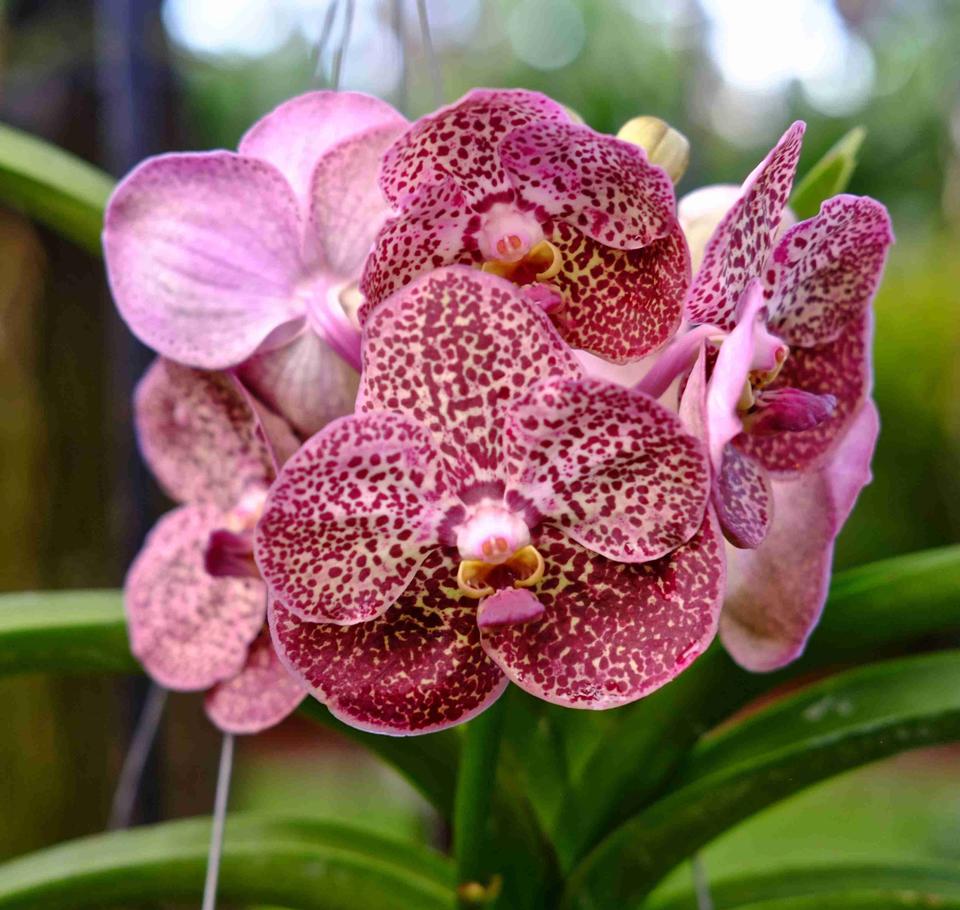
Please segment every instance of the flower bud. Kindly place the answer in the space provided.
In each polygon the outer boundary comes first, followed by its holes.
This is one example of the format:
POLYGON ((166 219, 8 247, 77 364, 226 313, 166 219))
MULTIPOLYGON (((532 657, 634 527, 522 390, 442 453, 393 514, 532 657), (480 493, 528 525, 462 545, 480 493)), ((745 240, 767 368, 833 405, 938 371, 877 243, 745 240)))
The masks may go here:
POLYGON ((618 138, 641 147, 646 151, 650 162, 663 168, 675 184, 686 171, 689 161, 689 142, 684 135, 659 118, 651 116, 641 116, 632 119, 625 124, 617 134, 618 138))

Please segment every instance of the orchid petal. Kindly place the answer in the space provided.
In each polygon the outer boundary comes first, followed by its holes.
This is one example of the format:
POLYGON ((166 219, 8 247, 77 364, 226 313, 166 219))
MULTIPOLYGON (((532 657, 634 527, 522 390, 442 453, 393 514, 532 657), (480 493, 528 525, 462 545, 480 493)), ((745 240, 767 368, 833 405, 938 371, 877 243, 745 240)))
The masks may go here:
POLYGON ((538 213, 568 222, 584 235, 605 246, 623 250, 638 249, 670 234, 675 226, 675 200, 673 183, 662 169, 649 163, 645 152, 638 146, 572 123, 540 121, 514 130, 502 140, 499 151, 500 159, 521 198, 535 205, 538 213))
POLYGON ((513 682, 534 696, 571 708, 607 709, 635 701, 673 679, 704 651, 715 635, 724 589, 722 541, 712 518, 707 517, 700 532, 687 543, 662 559, 643 564, 627 564, 606 560, 564 537, 560 530, 545 525, 536 544, 546 562, 547 574, 533 592, 546 609, 539 622, 481 628, 484 648, 513 682))
POLYGON ((390 203, 397 205, 420 186, 452 178, 472 203, 493 193, 510 188, 509 179, 499 160, 498 146, 505 135, 514 129, 539 121, 569 122, 569 116, 562 106, 541 94, 522 90, 475 89, 456 102, 416 121, 385 154, 380 175, 380 187, 390 203))
POLYGON ((702 443, 684 431, 678 417, 646 395, 596 380, 560 378, 537 383, 513 404, 507 416, 506 431, 517 487, 530 495, 541 514, 560 524, 572 539, 607 558, 630 563, 645 562, 662 556, 692 537, 701 526, 710 490, 710 469, 702 443))
POLYGON ((247 647, 263 625, 266 593, 260 580, 212 577, 204 569, 204 553, 209 533, 223 524, 224 516, 214 505, 180 507, 159 519, 130 568, 125 583, 125 604, 132 650, 152 678, 167 688, 188 691, 206 688, 237 673, 245 662, 247 647))
POLYGON ((723 218, 706 246, 702 262, 687 296, 685 306, 687 319, 693 323, 714 322, 726 330, 732 328, 738 301, 749 280, 761 274, 779 228, 783 211, 788 201, 799 156, 805 125, 799 120, 788 129, 768 155, 747 179, 740 196, 723 218))
POLYGON ((869 305, 879 285, 889 247, 893 240, 891 222, 885 206, 868 197, 841 195, 824 202, 818 215, 795 226, 786 232, 774 251, 771 266, 774 274, 769 323, 774 332, 792 345, 812 346, 834 340, 849 322, 861 315, 869 305))
POLYGON ((268 629, 264 628, 249 647, 245 664, 239 673, 217 684, 207 693, 204 704, 208 717, 222 731, 235 734, 254 734, 274 726, 291 714, 307 694, 304 685, 286 669, 275 653, 268 629))
POLYGON ((410 585, 386 614, 368 622, 347 626, 304 622, 279 602, 272 602, 269 614, 273 639, 282 660, 342 722, 363 730, 396 735, 429 733, 469 720, 497 700, 507 686, 507 679, 482 650, 476 619, 476 601, 458 596, 451 568, 456 559, 455 551, 432 550, 410 585))
POLYGON ((737 548, 757 548, 767 535, 774 517, 773 495, 770 478, 762 466, 733 447, 728 445, 723 451, 721 467, 715 478, 712 501, 725 537, 737 548))
POLYGON ((255 551, 258 566, 273 595, 304 620, 349 624, 367 621, 382 614, 407 587, 433 543, 440 492, 436 448, 428 431, 403 415, 374 413, 337 419, 305 443, 283 468, 270 492, 256 531, 255 551))
POLYGON ((545 233, 562 255, 561 271, 549 281, 559 292, 564 304, 553 321, 569 344, 616 362, 636 360, 664 345, 672 336, 680 323, 682 300, 689 283, 689 263, 686 245, 679 225, 675 224, 670 234, 640 249, 620 250, 598 243, 568 223, 557 221, 545 226, 545 233))
POLYGON ((274 467, 270 452, 259 432, 255 415, 229 375, 192 369, 158 357, 138 384, 134 398, 134 415, 140 449, 147 464, 166 493, 179 502, 211 502, 225 511, 233 507, 251 486, 260 485, 265 489, 273 479, 274 467))
POLYGON ((557 376, 580 376, 581 367, 542 311, 524 301, 519 288, 503 279, 462 266, 439 269, 420 278, 374 309, 365 326, 365 360, 357 411, 399 411, 435 433, 451 478, 460 484, 499 479, 504 459, 502 425, 511 400, 536 380, 557 376))
POLYGON ((233 366, 248 357, 274 330, 303 318, 305 308, 294 292, 301 275, 301 227, 296 202, 283 176, 268 163, 226 152, 165 155, 145 161, 121 182, 108 202, 103 239, 109 281, 118 310, 135 335, 159 353, 190 366, 216 370, 233 366))
POLYGON ((849 426, 869 392, 871 383, 870 359, 871 327, 870 313, 866 313, 846 326, 834 340, 814 347, 799 347, 793 348, 778 377, 768 388, 772 390, 791 387, 810 393, 835 398, 835 407, 832 416, 810 429, 766 435, 744 434, 737 438, 735 445, 775 474, 785 475, 807 470, 822 463, 849 426))
POLYGON ((285 347, 255 355, 238 369, 238 376, 252 392, 275 411, 285 417, 304 436, 310 436, 333 419, 353 412, 359 378, 355 370, 334 353, 322 338, 312 331, 306 331, 285 347))
POLYGON ((869 400, 859 411, 833 456, 820 470, 807 472, 794 479, 772 481, 776 515, 769 534, 757 550, 727 550, 729 579, 727 596, 720 623, 720 636, 733 659, 748 670, 760 672, 775 670, 799 656, 823 609, 829 581, 835 536, 849 513, 860 490, 870 479, 870 465, 879 427, 875 406, 869 400))
POLYGON ((286 101, 254 124, 242 138, 239 147, 240 154, 268 161, 283 174, 299 200, 302 214, 306 216, 311 195, 312 177, 318 162, 337 143, 360 132, 386 127, 402 129, 406 122, 400 114, 385 102, 372 96, 353 92, 329 91, 316 91, 306 93, 286 101))
POLYGON ((530 591, 525 588, 504 588, 482 600, 477 611, 477 623, 480 629, 501 625, 523 624, 540 618, 544 612, 544 607, 530 591))

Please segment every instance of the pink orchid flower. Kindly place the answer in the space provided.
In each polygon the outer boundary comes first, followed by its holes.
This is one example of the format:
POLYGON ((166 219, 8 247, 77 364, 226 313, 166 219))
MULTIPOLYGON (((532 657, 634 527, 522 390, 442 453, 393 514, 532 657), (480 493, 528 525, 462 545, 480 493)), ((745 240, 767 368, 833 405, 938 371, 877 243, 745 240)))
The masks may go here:
POLYGON ((370 313, 364 331, 364 367, 356 415, 338 420, 311 438, 278 474, 256 531, 256 560, 270 591, 269 623, 281 658, 337 716, 357 728, 395 734, 425 733, 468 720, 494 701, 510 680, 540 698, 576 708, 607 708, 633 701, 674 678, 713 640, 725 575, 720 534, 706 510, 711 475, 703 447, 667 409, 643 394, 584 377, 578 362, 541 309, 529 304, 514 283, 474 269, 452 265, 418 278, 370 313))
POLYGON ((132 650, 156 683, 180 691, 208 690, 205 705, 209 717, 222 731, 252 734, 275 724, 292 712, 306 694, 302 685, 279 663, 265 624, 266 590, 252 559, 252 533, 276 469, 265 431, 277 451, 291 452, 297 444, 285 423, 262 408, 259 418, 229 374, 192 370, 159 357, 141 380, 135 395, 135 416, 142 454, 164 490, 182 505, 161 518, 147 538, 125 581, 125 600, 132 650))
POLYGON ((618 363, 633 360, 661 347, 678 328, 683 296, 690 282, 687 246, 677 220, 673 185, 664 170, 649 163, 642 148, 572 122, 564 108, 541 94, 517 90, 474 90, 456 103, 417 121, 386 151, 380 176, 381 189, 398 213, 381 229, 360 283, 369 309, 427 270, 451 263, 474 264, 523 286, 529 299, 546 309, 567 343, 618 363))
POLYGON ((309 93, 288 101, 252 126, 241 140, 238 152, 220 151, 160 155, 143 162, 121 182, 108 203, 103 238, 108 275, 118 310, 136 336, 163 356, 192 367, 210 370, 238 367, 241 378, 263 400, 307 435, 324 424, 335 401, 340 415, 352 409, 359 358, 359 332, 355 321, 356 283, 373 238, 388 212, 375 182, 381 154, 406 125, 405 119, 386 103, 366 95, 322 91, 309 93))

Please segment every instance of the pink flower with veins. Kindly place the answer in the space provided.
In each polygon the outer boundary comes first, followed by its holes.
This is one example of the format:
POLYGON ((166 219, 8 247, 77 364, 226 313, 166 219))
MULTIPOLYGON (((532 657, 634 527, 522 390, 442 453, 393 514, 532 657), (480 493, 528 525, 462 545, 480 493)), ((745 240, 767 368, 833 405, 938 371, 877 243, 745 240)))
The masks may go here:
POLYGON ((168 688, 185 691, 208 690, 205 705, 209 718, 225 732, 255 733, 279 722, 299 704, 306 691, 278 660, 265 625, 266 591, 252 559, 253 529, 276 471, 271 450, 288 455, 298 444, 283 421, 260 406, 256 415, 251 402, 228 374, 192 370, 159 357, 141 380, 135 396, 135 416, 142 454, 164 490, 183 505, 162 517, 146 539, 125 580, 125 600, 132 651, 155 681, 168 688))
POLYGON ((355 323, 360 267, 388 211, 375 182, 381 154, 406 125, 405 119, 386 103, 363 94, 312 92, 290 100, 253 125, 240 142, 239 151, 165 154, 144 161, 121 182, 108 203, 103 239, 108 275, 118 310, 138 338, 165 357, 198 369, 217 370, 239 367, 239 376, 257 395, 307 436, 325 424, 332 410, 340 415, 352 409, 360 358, 360 335, 355 323))
POLYGON ((477 89, 455 103, 415 122, 386 152, 380 176, 381 189, 398 213, 380 231, 360 284, 368 303, 362 314, 430 268, 456 263, 475 265, 524 287, 529 298, 545 308, 567 343, 616 362, 632 361, 662 346, 676 332, 690 275, 686 244, 677 221, 673 185, 664 170, 649 163, 642 148, 573 123, 565 109, 542 94, 527 91, 477 89))
POLYGON ((358 728, 396 734, 424 733, 468 720, 495 700, 510 680, 540 698, 576 708, 606 708, 633 701, 672 679, 699 655, 714 635, 724 578, 721 538, 706 510, 711 475, 703 447, 668 410, 643 394, 586 377, 547 316, 506 279, 456 265, 423 275, 372 311, 365 324, 363 373, 356 415, 335 421, 310 439, 284 467, 271 490, 256 533, 256 560, 270 590, 270 627, 281 658, 339 718, 358 728))

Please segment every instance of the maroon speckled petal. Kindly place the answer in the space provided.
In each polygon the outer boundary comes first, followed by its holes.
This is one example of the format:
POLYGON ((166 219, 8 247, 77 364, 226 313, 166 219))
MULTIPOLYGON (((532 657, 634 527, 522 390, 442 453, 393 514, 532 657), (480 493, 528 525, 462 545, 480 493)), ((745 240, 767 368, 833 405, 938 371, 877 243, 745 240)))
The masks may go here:
POLYGON ((229 375, 191 369, 158 357, 147 371, 136 389, 134 400, 135 425, 142 454, 161 486, 173 499, 183 502, 212 502, 225 511, 233 507, 248 488, 254 485, 268 486, 273 478, 273 463, 268 448, 259 434, 255 415, 229 375))
POLYGON ((211 721, 222 731, 237 734, 255 734, 276 725, 293 712, 307 694, 304 685, 288 671, 276 654, 268 630, 265 626, 248 649, 246 661, 240 672, 213 687, 205 697, 205 710, 211 721))
POLYGON ((560 105, 543 95, 523 90, 503 90, 475 89, 456 102, 416 121, 385 154, 380 177, 380 186, 388 200, 395 205, 420 186, 452 177, 471 201, 477 201, 492 193, 509 188, 509 179, 500 163, 497 152, 500 142, 510 131, 537 121, 569 122, 569 116, 560 105))
POLYGON ((884 206, 869 197, 841 195, 824 202, 818 215, 791 228, 778 243, 772 258, 773 295, 771 299, 769 324, 772 331, 792 345, 812 346, 833 340, 849 322, 860 316, 869 305, 879 285, 889 247, 893 240, 890 218, 884 206))
POLYGON ((726 445, 723 451, 721 468, 715 479, 712 500, 725 537, 735 546, 742 548, 755 548, 760 545, 769 531, 773 516, 773 503, 771 483, 766 470, 752 459, 739 452, 734 446, 726 445))
POLYGON ((500 161, 509 174, 517 191, 524 200, 535 205, 538 213, 569 222, 585 235, 606 246, 621 249, 637 249, 669 234, 674 228, 676 209, 673 183, 662 169, 650 164, 644 151, 637 146, 579 125, 559 122, 537 122, 512 131, 504 139, 499 148, 500 161))
POLYGON ((307 441, 287 463, 270 492, 256 531, 255 553, 259 568, 273 595, 295 612, 307 620, 349 624, 370 620, 384 612, 407 587, 434 540, 441 494, 437 455, 430 432, 405 416, 380 412, 338 419, 307 441))
POLYGON ((360 324, 364 324, 369 314, 375 306, 425 272, 435 268, 456 263, 468 264, 481 261, 479 254, 465 247, 467 231, 472 216, 462 192, 452 179, 422 187, 405 203, 402 213, 386 222, 375 239, 374 247, 366 261, 360 285, 365 301, 359 312, 360 324))
POLYGON ((571 538, 607 558, 631 563, 648 561, 662 556, 692 537, 702 524, 710 489, 710 467, 703 444, 685 431, 677 417, 650 397, 610 383, 589 379, 556 379, 538 383, 512 405, 507 417, 506 431, 517 486, 531 497, 539 512, 562 525, 571 538))
POLYGON ((481 630, 484 647, 512 681, 535 696, 568 707, 599 709, 615 707, 638 699, 673 679, 704 651, 714 637, 724 589, 723 544, 712 516, 707 517, 700 532, 683 546, 657 561, 641 564, 622 564, 600 557, 568 539, 557 529, 545 526, 535 543, 546 561, 546 574, 534 592, 545 608, 543 619, 523 625, 491 627, 481 630))
POLYGON ((677 223, 668 235, 640 249, 618 250, 593 240, 568 223, 555 220, 544 225, 545 234, 563 255, 561 271, 549 283, 559 291, 563 304, 553 319, 563 337, 573 346, 619 363, 635 360, 661 347, 673 336, 680 322, 683 296, 690 282, 689 255, 681 229, 677 223))
POLYGON ((202 690, 238 672, 244 663, 249 642, 255 638, 263 623, 266 591, 260 580, 210 577, 204 569, 204 552, 210 532, 223 524, 224 516, 214 505, 181 507, 160 518, 128 572, 124 589, 131 649, 153 679, 165 687, 177 690, 202 690))
POLYGON ((467 721, 493 703, 502 693, 508 683, 498 667, 484 654, 476 621, 477 601, 457 596, 455 577, 458 558, 455 550, 433 549, 410 586, 394 606, 378 619, 351 626, 305 623, 278 602, 273 602, 269 612, 273 637, 282 660, 339 719, 352 726, 373 732, 401 735, 427 733, 467 721))
POLYGON ((702 262, 687 296, 685 307, 687 319, 693 323, 714 323, 725 329, 733 328, 738 301, 749 280, 761 276, 780 224, 782 212, 788 201, 799 156, 805 125, 800 120, 791 126, 764 160, 745 182, 741 196, 724 217, 708 242, 702 262))
POLYGON ((367 320, 364 337, 364 366, 357 411, 397 411, 408 415, 435 434, 451 476, 459 484, 495 479, 501 475, 504 457, 502 424, 511 401, 533 382, 550 376, 581 376, 580 365, 541 310, 525 302, 519 289, 505 280, 461 265, 428 273, 378 307, 367 320))
POLYGON ((770 389, 792 387, 815 394, 832 395, 836 398, 836 409, 831 417, 812 429, 759 436, 741 434, 733 444, 774 473, 789 474, 807 470, 820 464, 846 430, 869 392, 871 383, 870 351, 871 339, 871 318, 869 312, 847 325, 833 341, 810 348, 794 347, 779 376, 770 389))
POLYGON ((835 537, 861 489, 870 479, 870 465, 879 427, 875 406, 869 400, 859 413, 828 463, 820 470, 807 472, 792 480, 773 480, 775 514, 771 532, 756 550, 727 549, 729 584, 720 624, 720 637, 733 658, 748 670, 763 672, 775 670, 799 656, 823 609, 828 587, 835 537))
POLYGON ((336 354, 314 331, 306 330, 290 343, 279 348, 255 355, 237 370, 237 374, 247 387, 275 411, 284 417, 305 437, 313 434, 333 419, 351 413, 354 407, 359 379, 357 371, 336 354))

